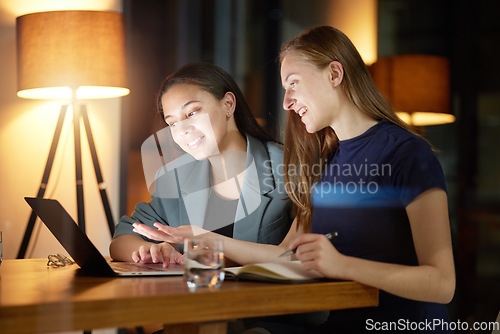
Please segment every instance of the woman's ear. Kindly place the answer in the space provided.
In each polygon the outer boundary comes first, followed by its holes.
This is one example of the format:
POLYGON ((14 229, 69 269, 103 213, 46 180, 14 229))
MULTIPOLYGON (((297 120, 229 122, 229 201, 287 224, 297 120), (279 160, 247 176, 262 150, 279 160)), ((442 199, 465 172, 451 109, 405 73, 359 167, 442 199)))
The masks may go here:
POLYGON ((343 79, 344 72, 343 67, 341 63, 337 61, 333 61, 328 65, 329 73, 329 78, 334 87, 340 85, 343 79))
POLYGON ((221 101, 223 105, 226 115, 230 114, 231 115, 233 114, 236 106, 236 98, 235 96, 232 92, 228 91, 224 96, 221 101))

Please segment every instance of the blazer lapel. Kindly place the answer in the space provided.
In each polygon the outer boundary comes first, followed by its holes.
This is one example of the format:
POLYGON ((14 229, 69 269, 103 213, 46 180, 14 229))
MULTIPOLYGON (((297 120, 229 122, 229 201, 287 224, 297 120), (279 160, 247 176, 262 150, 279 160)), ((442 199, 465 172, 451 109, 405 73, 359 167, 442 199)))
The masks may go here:
POLYGON ((210 189, 209 178, 209 164, 208 160, 200 161, 193 160, 193 161, 182 166, 182 168, 176 168, 177 182, 182 200, 179 201, 180 221, 180 225, 187 225, 188 224, 203 227, 210 189), (185 210, 182 207, 184 204, 185 210))
POLYGON ((235 222, 233 235, 235 239, 257 242, 261 223, 264 213, 271 199, 265 196, 275 188, 274 176, 272 172, 269 156, 262 142, 250 136, 247 136, 247 150, 246 167, 242 190, 235 217, 235 222))

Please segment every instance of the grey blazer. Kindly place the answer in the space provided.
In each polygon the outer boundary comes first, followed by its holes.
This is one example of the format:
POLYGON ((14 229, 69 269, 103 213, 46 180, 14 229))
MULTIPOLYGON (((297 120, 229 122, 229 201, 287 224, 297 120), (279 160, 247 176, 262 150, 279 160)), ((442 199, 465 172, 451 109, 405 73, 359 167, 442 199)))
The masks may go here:
MULTIPOLYGON (((293 220, 291 209, 292 205, 286 194, 283 178, 283 152, 280 145, 270 142, 264 142, 247 135, 247 147, 246 168, 242 188, 235 215, 233 237, 240 240, 262 243, 277 244, 281 242, 288 231, 293 220)), ((118 223, 114 237, 125 234, 133 234, 132 222, 140 222, 152 227, 155 221, 175 227, 182 225, 196 225, 202 227, 204 220, 210 188, 209 183, 209 160, 199 161, 186 154, 159 170, 156 176, 155 187, 150 203, 141 202, 137 204, 131 217, 123 216, 118 223)), ((152 241, 144 237, 145 240, 152 241)))

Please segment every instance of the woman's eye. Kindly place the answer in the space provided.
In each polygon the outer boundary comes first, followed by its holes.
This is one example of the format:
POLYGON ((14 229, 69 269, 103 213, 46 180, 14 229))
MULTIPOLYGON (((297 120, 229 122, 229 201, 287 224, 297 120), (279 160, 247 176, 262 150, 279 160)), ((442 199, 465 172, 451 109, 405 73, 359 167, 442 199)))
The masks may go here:
POLYGON ((193 111, 192 111, 187 114, 188 117, 191 117, 198 113, 200 110, 201 109, 197 109, 193 111))
POLYGON ((293 88, 295 88, 297 84, 297 82, 293 82, 289 85, 293 88))
POLYGON ((175 127, 176 126, 178 122, 173 122, 167 125, 170 127, 175 127))

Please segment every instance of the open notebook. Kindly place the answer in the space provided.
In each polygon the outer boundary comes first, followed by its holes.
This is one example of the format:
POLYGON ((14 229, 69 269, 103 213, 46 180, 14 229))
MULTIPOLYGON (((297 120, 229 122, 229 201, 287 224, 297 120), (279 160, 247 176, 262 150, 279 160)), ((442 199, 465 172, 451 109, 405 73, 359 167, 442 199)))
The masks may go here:
POLYGON ((142 276, 160 276, 183 275, 185 268, 181 265, 172 264, 167 268, 163 268, 162 263, 154 264, 137 264, 133 262, 108 262, 93 244, 87 236, 80 229, 76 223, 68 213, 57 200, 40 198, 34 198, 24 197, 27 202, 73 259, 80 267, 80 273, 84 275, 95 276, 115 276, 119 277, 142 276))
POLYGON ((250 280, 285 283, 295 283, 317 281, 324 279, 321 274, 315 271, 308 271, 303 269, 300 261, 289 261, 291 262, 269 263, 250 264, 239 267, 230 267, 225 269, 225 278, 235 280, 241 279, 244 280, 250 280))

